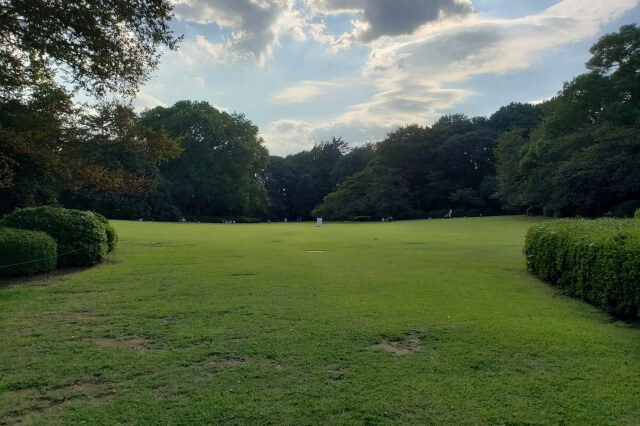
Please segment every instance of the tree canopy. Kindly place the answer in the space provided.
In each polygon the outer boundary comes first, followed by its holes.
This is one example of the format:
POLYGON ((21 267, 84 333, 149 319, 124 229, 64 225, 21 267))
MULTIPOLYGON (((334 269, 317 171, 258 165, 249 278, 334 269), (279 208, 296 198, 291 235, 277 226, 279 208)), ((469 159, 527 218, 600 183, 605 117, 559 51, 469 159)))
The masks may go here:
POLYGON ((60 28, 45 34, 62 5, 55 2, 1 2, 0 20, 8 29, 0 39, 0 214, 25 205, 55 204, 94 209, 111 217, 128 218, 216 220, 222 217, 253 216, 278 220, 322 216, 335 219, 396 217, 405 218, 440 217, 451 209, 455 216, 467 216, 521 213, 567 216, 630 215, 640 204, 640 29, 635 25, 623 26, 618 32, 605 35, 592 48, 587 72, 566 83, 555 97, 538 105, 510 103, 488 117, 470 117, 460 114, 445 115, 431 125, 412 124, 397 128, 380 141, 352 147, 340 137, 317 143, 310 149, 283 157, 270 156, 256 126, 242 114, 219 111, 206 102, 182 101, 136 114, 129 106, 105 101, 92 108, 75 105, 70 87, 57 84, 53 76, 63 72, 72 84, 100 96, 108 92, 131 93, 157 63, 159 47, 174 48, 177 40, 167 27, 171 6, 163 1, 116 1, 99 10, 100 2, 85 1, 74 5, 78 16, 65 15, 60 28), (41 22, 32 22, 40 14, 46 15, 41 22), (79 19, 95 11, 91 19, 79 19), (137 49, 126 50, 131 42, 137 49))
POLYGON ((0 97, 13 98, 42 83, 51 81, 53 74, 59 74, 68 83, 96 95, 101 96, 108 92, 133 95, 150 72, 158 63, 162 45, 174 50, 178 41, 168 24, 171 18, 172 3, 167 0, 114 0, 106 2, 100 0, 66 1, 26 0, 0 0, 0 97))

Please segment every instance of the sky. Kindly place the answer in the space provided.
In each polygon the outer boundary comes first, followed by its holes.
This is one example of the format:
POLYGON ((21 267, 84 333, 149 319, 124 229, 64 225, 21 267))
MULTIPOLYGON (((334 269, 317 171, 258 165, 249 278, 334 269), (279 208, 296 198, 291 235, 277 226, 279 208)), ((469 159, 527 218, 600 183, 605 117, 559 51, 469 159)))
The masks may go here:
POLYGON ((316 143, 340 136, 352 146, 384 139, 385 135, 399 126, 410 124, 430 125, 444 114, 461 113, 471 116, 487 116, 509 102, 539 102, 554 96, 565 82, 584 72, 590 46, 602 35, 618 30, 621 25, 640 22, 640 0, 174 0, 174 16, 171 26, 175 33, 185 36, 177 51, 164 51, 161 63, 151 79, 140 91, 134 105, 138 110, 171 105, 180 100, 206 101, 218 109, 245 114, 260 130, 260 134, 272 155, 285 155, 311 148, 316 143))

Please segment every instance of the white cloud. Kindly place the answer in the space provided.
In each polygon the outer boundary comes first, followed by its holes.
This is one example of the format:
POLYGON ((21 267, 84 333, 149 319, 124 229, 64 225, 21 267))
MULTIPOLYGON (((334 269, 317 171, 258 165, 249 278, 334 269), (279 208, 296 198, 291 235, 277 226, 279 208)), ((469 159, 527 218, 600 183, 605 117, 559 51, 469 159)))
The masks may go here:
POLYGON ((260 132, 265 141, 266 146, 272 155, 283 155, 302 150, 311 148, 315 142, 319 142, 313 136, 314 132, 323 126, 322 124, 315 124, 302 120, 282 119, 271 122, 264 128, 260 132))
MULTIPOLYGON (((281 39, 286 35, 298 40, 310 39, 329 47, 329 52, 359 44, 359 49, 369 49, 369 57, 356 74, 346 77, 350 84, 364 87, 358 93, 374 93, 369 99, 349 106, 348 99, 340 104, 348 105, 326 121, 300 119, 297 111, 292 109, 291 115, 271 122, 261 129, 271 151, 281 154, 311 147, 314 143, 343 134, 352 142, 375 140, 398 125, 433 122, 445 111, 455 107, 473 94, 461 84, 478 75, 501 74, 528 68, 558 48, 596 36, 605 24, 612 22, 637 5, 640 0, 564 0, 537 14, 514 19, 499 19, 473 12, 470 0, 177 0, 175 12, 180 20, 215 25, 231 30, 231 35, 215 40, 201 35, 184 44, 169 60, 186 75, 203 74, 202 67, 195 71, 191 65, 234 62, 248 59, 262 65, 272 56, 281 39), (338 14, 351 14, 352 26, 345 34, 332 34, 321 18, 338 14)), ((264 98, 268 103, 297 104, 311 101, 336 88, 345 85, 345 80, 332 81, 329 74, 326 81, 305 81, 264 98)), ((149 106, 162 104, 155 98, 138 101, 149 106)), ((191 76, 194 88, 204 81, 191 76)))
POLYGON ((159 106, 165 107, 168 106, 157 98, 143 91, 140 91, 132 102, 134 109, 139 112, 147 109, 151 109, 159 106))
POLYGON ((304 81, 299 84, 280 91, 272 96, 272 101, 276 103, 285 104, 289 104, 304 103, 325 93, 328 89, 339 86, 341 85, 335 82, 313 81, 304 81))
POLYGON ((491 18, 475 15, 464 20, 444 23, 421 29, 411 36, 399 37, 389 41, 377 43, 372 47, 365 73, 373 77, 383 75, 421 75, 430 81, 435 81, 441 84, 463 81, 474 75, 493 73, 502 73, 527 68, 540 59, 543 53, 597 34, 602 25, 615 19, 638 4, 638 0, 609 0, 605 2, 577 0, 565 0, 539 14, 511 20, 491 18))
POLYGON ((201 24, 215 24, 223 28, 228 28, 232 30, 231 37, 220 42, 211 42, 201 35, 197 37, 196 42, 200 47, 206 50, 211 57, 224 62, 250 57, 254 58, 259 65, 264 65, 266 59, 272 56, 274 47, 278 44, 279 38, 283 33, 298 39, 306 38, 303 28, 305 21, 300 11, 294 8, 295 0, 177 0, 175 4, 174 13, 179 20, 201 24))
MULTIPOLYGON (((438 21, 419 28, 412 33, 391 37, 383 37, 372 41, 370 55, 362 71, 360 84, 375 88, 376 94, 367 101, 350 107, 342 113, 324 122, 292 120, 279 120, 269 125, 265 137, 273 147, 282 139, 282 146, 304 148, 321 138, 331 137, 330 132, 347 127, 361 130, 363 136, 351 142, 363 142, 372 128, 392 130, 394 126, 414 123, 425 124, 435 121, 444 110, 449 110, 472 94, 459 85, 477 75, 505 73, 530 67, 550 51, 597 35, 603 25, 619 18, 627 11, 637 6, 640 0, 609 0, 605 1, 564 0, 538 14, 516 19, 499 19, 473 14, 462 19, 438 21), (281 129, 282 124, 287 124, 286 129, 281 129)), ((308 4, 325 13, 352 11, 349 6, 360 2, 353 0, 341 2, 330 0, 307 0, 308 4)))

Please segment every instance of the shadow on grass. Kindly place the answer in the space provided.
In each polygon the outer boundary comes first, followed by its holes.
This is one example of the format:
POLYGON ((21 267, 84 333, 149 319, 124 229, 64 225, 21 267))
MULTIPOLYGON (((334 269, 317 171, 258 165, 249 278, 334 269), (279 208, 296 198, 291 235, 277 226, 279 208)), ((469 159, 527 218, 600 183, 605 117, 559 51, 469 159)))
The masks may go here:
POLYGON ((102 262, 92 266, 76 267, 64 267, 48 272, 25 276, 18 276, 0 277, 0 290, 4 289, 12 285, 21 284, 28 284, 38 282, 38 286, 45 286, 50 284, 42 281, 50 281, 57 278, 61 278, 79 273, 96 268, 120 263, 120 261, 109 258, 105 258, 102 262))

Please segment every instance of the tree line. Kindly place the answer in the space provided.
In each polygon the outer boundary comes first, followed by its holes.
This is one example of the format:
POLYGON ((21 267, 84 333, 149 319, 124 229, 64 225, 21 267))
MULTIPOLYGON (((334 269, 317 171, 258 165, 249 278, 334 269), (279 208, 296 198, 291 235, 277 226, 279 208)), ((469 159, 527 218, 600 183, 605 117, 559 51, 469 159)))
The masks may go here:
POLYGON ((351 148, 341 137, 317 144, 311 149, 284 157, 270 156, 256 126, 242 114, 221 112, 206 102, 181 101, 169 107, 158 107, 136 114, 128 103, 116 100, 134 94, 158 62, 162 48, 175 49, 180 40, 169 30, 171 3, 161 0, 145 3, 129 0, 116 1, 109 12, 96 0, 76 4, 76 13, 70 14, 61 4, 42 2, 1 2, 0 25, 6 29, 0 39, 0 215, 20 207, 50 204, 94 210, 114 219, 207 220, 241 216, 271 219, 324 217, 336 219, 396 217, 403 218, 441 217, 451 208, 456 216, 468 216, 522 213, 568 216, 627 215, 640 205, 640 142, 638 138, 640 123, 640 29, 634 25, 623 26, 618 32, 604 36, 593 46, 587 72, 567 83, 555 97, 538 105, 511 103, 488 117, 444 116, 431 126, 411 125, 398 128, 381 141, 351 148), (93 97, 94 104, 77 104, 73 97, 80 91, 93 97))

